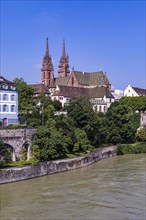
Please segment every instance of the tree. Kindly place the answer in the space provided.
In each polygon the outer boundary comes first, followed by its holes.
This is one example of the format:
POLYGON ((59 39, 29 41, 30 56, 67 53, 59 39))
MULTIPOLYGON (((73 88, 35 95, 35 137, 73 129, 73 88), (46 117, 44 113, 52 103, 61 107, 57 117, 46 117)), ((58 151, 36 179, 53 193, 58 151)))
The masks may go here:
POLYGON ((90 140, 92 145, 94 141, 95 129, 94 131, 95 119, 95 114, 93 110, 91 102, 86 98, 84 97, 79 97, 74 99, 73 99, 67 107, 68 117, 70 117, 72 119, 73 123, 73 125, 77 128, 83 129, 86 133, 89 140, 89 142, 90 140))
POLYGON ((122 97, 120 100, 120 104, 129 106, 129 108, 130 106, 132 110, 135 111, 137 110, 142 111, 146 110, 146 96, 141 96, 139 97, 122 97))
POLYGON ((146 142, 146 127, 139 129, 136 134, 136 137, 137 141, 144 142, 146 142))
POLYGON ((75 142, 73 150, 75 152, 82 152, 86 153, 94 148, 92 147, 90 142, 87 137, 87 135, 85 131, 78 128, 76 128, 74 132, 75 134, 75 142))
POLYGON ((70 142, 70 138, 63 134, 62 130, 56 128, 56 124, 55 120, 51 119, 49 119, 46 124, 46 126, 39 128, 35 136, 33 141, 33 145, 38 145, 40 148, 40 156, 41 160, 49 160, 53 159, 62 158, 65 156, 68 151, 67 148, 70 142))
POLYGON ((132 108, 124 104, 116 103, 116 105, 112 105, 108 110, 106 114, 106 116, 108 120, 108 135, 107 139, 109 143, 117 144, 118 143, 132 143, 135 141, 135 137, 136 131, 138 127, 138 123, 135 123, 136 114, 132 109, 132 108))
POLYGON ((10 149, 11 148, 7 148, 4 143, 2 139, 0 139, 0 161, 11 161, 12 159, 12 153, 10 149))
POLYGON ((13 81, 15 84, 18 91, 18 106, 19 114, 26 114, 32 110, 33 106, 33 92, 34 92, 33 88, 28 85, 27 84, 23 79, 24 78, 15 78, 13 81))

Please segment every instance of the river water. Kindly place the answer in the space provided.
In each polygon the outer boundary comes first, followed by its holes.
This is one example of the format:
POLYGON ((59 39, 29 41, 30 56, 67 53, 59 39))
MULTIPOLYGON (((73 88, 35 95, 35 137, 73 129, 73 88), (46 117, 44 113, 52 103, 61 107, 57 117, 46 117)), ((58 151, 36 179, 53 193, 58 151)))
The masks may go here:
POLYGON ((128 155, 120 156, 104 159, 90 166, 83 168, 66 172, 50 175, 47 176, 19 182, 6 184, 0 186, 0 215, 1 219, 10 220, 19 220, 23 219, 28 220, 101 220, 146 220, 146 154, 139 154, 137 155, 128 155))

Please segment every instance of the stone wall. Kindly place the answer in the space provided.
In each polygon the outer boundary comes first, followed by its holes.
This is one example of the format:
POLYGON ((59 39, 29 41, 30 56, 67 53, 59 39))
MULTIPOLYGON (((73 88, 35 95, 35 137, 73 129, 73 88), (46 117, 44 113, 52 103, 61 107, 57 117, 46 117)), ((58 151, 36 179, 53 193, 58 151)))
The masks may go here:
POLYGON ((29 179, 55 173, 60 172, 66 171, 70 170, 84 167, 92 164, 104 158, 110 157, 116 155, 116 147, 114 146, 109 146, 111 147, 106 147, 95 151, 83 157, 79 157, 71 159, 66 159, 51 161, 45 162, 41 162, 37 164, 28 166, 13 168, 5 169, 1 169, 0 172, 0 184, 13 182, 23 180, 29 179))

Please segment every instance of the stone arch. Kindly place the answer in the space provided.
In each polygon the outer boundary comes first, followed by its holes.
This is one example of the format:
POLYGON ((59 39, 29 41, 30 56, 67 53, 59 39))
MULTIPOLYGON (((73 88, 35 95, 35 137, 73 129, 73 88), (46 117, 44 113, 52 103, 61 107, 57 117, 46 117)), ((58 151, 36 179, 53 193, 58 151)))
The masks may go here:
POLYGON ((12 161, 16 161, 16 153, 12 145, 5 143, 4 142, 4 146, 8 151, 9 154, 10 152, 10 158, 11 156, 10 160, 12 161))
POLYGON ((24 148, 26 150, 26 154, 27 154, 26 158, 28 161, 31 157, 31 150, 30 152, 31 141, 29 140, 27 140, 23 143, 22 148, 24 148))

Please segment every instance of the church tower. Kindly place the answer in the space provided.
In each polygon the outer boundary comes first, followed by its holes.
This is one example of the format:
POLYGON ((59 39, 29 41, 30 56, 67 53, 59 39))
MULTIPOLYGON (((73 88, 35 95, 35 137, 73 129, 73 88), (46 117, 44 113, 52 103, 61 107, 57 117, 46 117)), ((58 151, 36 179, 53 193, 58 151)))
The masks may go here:
POLYGON ((45 86, 49 86, 50 87, 54 85, 54 70, 52 60, 50 55, 49 54, 48 42, 48 38, 46 38, 46 52, 44 58, 43 56, 42 69, 41 68, 42 76, 42 81, 45 86))
POLYGON ((59 67, 58 72, 58 77, 64 77, 69 76, 70 73, 69 68, 69 58, 67 54, 66 56, 65 41, 66 40, 63 40, 63 44, 62 55, 60 59, 60 63, 58 67, 59 67))

